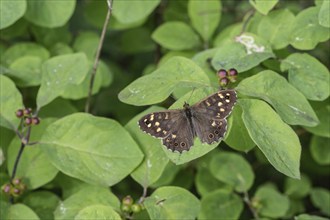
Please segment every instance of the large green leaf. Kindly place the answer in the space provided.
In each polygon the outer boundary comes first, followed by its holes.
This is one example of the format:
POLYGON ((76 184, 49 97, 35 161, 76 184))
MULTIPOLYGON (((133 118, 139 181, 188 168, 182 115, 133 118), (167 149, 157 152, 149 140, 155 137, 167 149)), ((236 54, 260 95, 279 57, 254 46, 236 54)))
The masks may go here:
POLYGON ((262 0, 249 0, 250 4, 259 12, 262 14, 267 15, 270 10, 278 3, 278 0, 266 0, 268 1, 262 0))
POLYGON ((22 109, 24 107, 22 97, 20 93, 15 86, 15 85, 10 79, 5 76, 1 74, 0 75, 0 86, 1 84, 0 93, 0 103, 1 107, 0 116, 0 126, 1 126, 14 130, 17 128, 20 122, 20 119, 16 117, 15 113, 18 109, 22 109))
POLYGON ((113 210, 119 211, 120 204, 118 198, 114 194, 110 192, 108 188, 104 188, 92 186, 86 187, 78 192, 74 194, 62 202, 58 205, 56 211, 55 209, 54 215, 56 220, 61 220, 74 219, 76 215, 80 213, 81 211, 86 214, 83 210, 88 207, 95 205, 101 205, 109 207, 110 206, 113 210))
POLYGON ((295 125, 316 126, 319 122, 317 117, 310 105, 304 96, 296 89, 290 84, 286 80, 286 79, 275 72, 268 70, 259 73, 251 77, 245 79, 240 82, 236 89, 241 93, 245 95, 261 98, 271 104, 284 121, 289 124, 295 125))
POLYGON ((89 69, 87 68, 89 67, 87 57, 82 53, 77 53, 75 54, 61 55, 50 59, 43 63, 42 68, 43 75, 42 78, 41 86, 38 92, 37 99, 37 104, 39 109, 43 106, 49 103, 57 97, 63 94, 64 91, 69 87, 81 83, 85 79, 89 69))
POLYGON ((16 204, 9 206, 7 214, 8 215, 4 218, 7 220, 27 220, 25 219, 34 220, 39 220, 39 218, 34 211, 27 206, 22 204, 16 204))
POLYGON ((329 12, 330 6, 330 1, 324 0, 321 6, 320 10, 318 14, 319 24, 325 27, 330 27, 330 16, 329 12))
POLYGON ((144 132, 140 130, 137 123, 140 118, 144 115, 151 112, 163 110, 163 108, 156 107, 152 107, 147 110, 132 118, 128 124, 125 127, 130 133, 133 138, 139 145, 145 156, 143 161, 131 174, 132 178, 138 182, 138 183, 144 187, 148 187, 155 182, 160 178, 169 160, 162 148, 161 141, 144 133, 144 132))
POLYGON ((261 38, 250 33, 245 33, 236 37, 234 43, 233 41, 219 47, 215 55, 212 60, 212 66, 217 70, 222 69, 226 69, 235 68, 239 72, 243 72, 248 70, 256 66, 265 60, 274 56, 270 46, 266 41, 261 38))
POLYGON ((48 191, 38 191, 30 193, 28 195, 24 197, 23 202, 34 210, 38 216, 42 219, 54 219, 54 217, 53 212, 59 203, 60 202, 60 198, 55 194, 48 191))
POLYGON ((237 192, 245 192, 249 190, 253 184, 254 178, 254 174, 252 169, 249 163, 241 156, 235 153, 221 152, 212 158, 209 165, 211 173, 219 180, 233 186, 237 192))
POLYGON ((308 54, 304 53, 302 54, 298 53, 294 53, 287 57, 281 64, 281 71, 289 71, 289 82, 294 86, 302 93, 304 94, 307 99, 319 101, 324 100, 329 97, 330 91, 330 75, 328 69, 319 61, 315 58, 308 54))
POLYGON ((328 189, 322 188, 313 188, 310 194, 311 194, 311 199, 314 206, 320 209, 322 213, 327 214, 325 215, 330 216, 330 208, 329 210, 330 204, 330 192, 328 189))
POLYGON ((206 196, 202 198, 201 203, 201 211, 199 214, 198 219, 203 219, 207 220, 212 219, 229 219, 231 220, 238 219, 242 212, 244 207, 243 206, 243 202, 241 198, 235 194, 231 192, 229 192, 221 189, 216 191, 215 191, 206 195, 206 196))
POLYGON ((118 220, 122 220, 122 219, 118 213, 114 211, 112 207, 111 206, 99 205, 92 205, 84 208, 78 212, 74 219, 76 220, 80 220, 87 219, 85 220, 96 219, 105 219, 118 220))
POLYGON ((222 6, 220 0, 208 1, 209 2, 190 0, 188 3, 188 10, 189 16, 192 22, 193 27, 197 30, 200 35, 201 35, 205 42, 209 41, 220 22, 222 6))
POLYGON ((26 0, 18 1, 11 1, 1 0, 0 3, 0 29, 3 29, 11 25, 17 21, 17 20, 23 16, 26 10, 26 6, 27 6, 26 0))
POLYGON ((300 214, 300 215, 295 217, 294 220, 328 220, 328 218, 326 218, 318 216, 307 214, 300 214))
MULTIPOLYGON (((23 182, 26 184, 29 189, 35 189, 51 181, 55 177, 58 172, 58 169, 54 167, 48 159, 47 155, 42 150, 43 146, 38 144, 30 146, 26 146, 21 157, 17 168, 16 175, 18 177, 23 178, 23 182)), ((9 146, 8 153, 8 172, 12 173, 15 161, 18 155, 21 145, 21 140, 16 137, 9 146)), ((30 142, 38 142, 43 134, 45 130, 55 119, 45 119, 37 126, 33 127, 30 138, 30 142)))
POLYGON ((252 200, 260 204, 260 209, 258 209, 258 213, 259 213, 263 216, 268 217, 275 218, 283 217, 288 210, 289 208, 289 199, 284 195, 280 194, 277 190, 272 187, 265 185, 258 188, 252 200))
POLYGON ((277 49, 281 49, 285 47, 289 44, 290 40, 290 27, 292 24, 294 19, 294 15, 290 10, 286 9, 281 9, 272 12, 268 14, 269 15, 263 17, 258 26, 258 36, 259 36, 267 40, 271 43, 272 48, 277 49))
POLYGON ((309 50, 314 49, 319 42, 323 42, 329 39, 330 33, 329 28, 323 27, 319 23, 318 15, 319 11, 318 7, 309 7, 302 11, 297 15, 292 27, 291 32, 291 36, 290 41, 291 45, 297 49, 304 50, 309 50))
POLYGON ((70 18, 73 14, 75 8, 76 2, 75 0, 67 0, 65 1, 27 1, 28 5, 27 6, 27 10, 25 14, 25 18, 32 23, 39 26, 53 28, 62 26, 67 23, 70 18))
POLYGON ((296 133, 292 129, 291 127, 284 123, 272 108, 264 102, 259 100, 245 99, 241 99, 239 102, 243 109, 243 120, 252 140, 254 141, 273 166, 279 171, 292 178, 300 178, 300 170, 299 172, 301 148, 299 140, 296 133))
POLYGON ((95 55, 98 47, 99 41, 99 36, 97 33, 93 32, 89 31, 91 32, 83 32, 78 35, 75 39, 73 46, 73 47, 77 52, 81 52, 85 53, 89 60, 91 60, 95 59, 95 55))
POLYGON ((49 126, 42 137, 41 145, 47 154, 50 160, 59 170, 68 175, 82 180, 89 183, 107 186, 116 184, 134 170, 142 160, 143 156, 137 145, 125 129, 117 122, 113 120, 97 117, 83 113, 77 113, 68 116, 57 121, 49 126))
POLYGON ((154 191, 151 196, 146 198, 144 202, 145 207, 149 214, 151 220, 162 219, 196 219, 199 212, 200 206, 200 201, 191 193, 183 188, 170 186, 168 187, 161 187, 154 191))
POLYGON ((153 33, 152 35, 152 39, 154 40, 163 47, 167 49, 174 50, 181 50, 194 49, 200 44, 199 37, 193 30, 192 28, 185 23, 183 22, 173 21, 171 22, 167 22, 158 27, 153 33))
POLYGON ((312 138, 310 146, 310 151, 313 158, 318 164, 323 165, 329 165, 330 163, 330 138, 315 136, 315 134, 312 138))
POLYGON ((113 13, 114 17, 121 23, 132 23, 137 22, 145 18, 150 15, 160 2, 160 0, 151 0, 147 1, 143 0, 116 0, 114 4, 114 8, 113 13))
POLYGON ((158 103, 166 99, 174 90, 176 88, 183 87, 194 88, 209 86, 209 79, 205 74, 202 69, 189 59, 181 57, 174 57, 165 63, 158 69, 151 74, 141 77, 134 81, 124 89, 120 92, 118 96, 121 101, 129 104, 141 106, 142 105, 146 105, 158 103))

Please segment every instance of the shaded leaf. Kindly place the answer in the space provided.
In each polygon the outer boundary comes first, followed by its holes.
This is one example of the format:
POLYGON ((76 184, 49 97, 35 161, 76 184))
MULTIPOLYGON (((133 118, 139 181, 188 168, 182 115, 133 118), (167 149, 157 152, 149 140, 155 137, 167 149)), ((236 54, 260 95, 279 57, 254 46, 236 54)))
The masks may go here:
POLYGON ((26 10, 27 4, 28 3, 24 0, 22 1, 1 1, 0 4, 1 4, 0 11, 0 29, 3 29, 13 24, 14 23, 23 16, 26 10))
POLYGON ((111 206, 99 205, 90 205, 92 206, 88 206, 79 211, 77 215, 73 218, 76 220, 87 219, 85 220, 96 219, 103 219, 120 220, 122 219, 118 213, 114 211, 112 207, 111 206))
POLYGON ((278 3, 278 0, 266 0, 268 1, 260 0, 249 0, 250 3, 256 10, 262 14, 267 15, 270 10, 278 3))
POLYGON ((308 195, 311 189, 312 184, 308 176, 304 175, 301 175, 301 179, 299 180, 290 178, 286 178, 284 185, 284 193, 287 195, 291 198, 295 198, 297 199, 302 198, 308 195))
POLYGON ((318 164, 323 165, 329 165, 330 163, 330 138, 315 136, 315 134, 312 138, 310 146, 310 151, 313 158, 318 164))
POLYGON ((310 194, 311 194, 311 198, 313 205, 321 210, 321 212, 328 216, 330 216, 330 208, 329 210, 330 204, 330 192, 328 189, 322 188, 313 188, 310 194))
POLYGON ((326 100, 322 102, 313 102, 311 103, 313 108, 314 109, 316 114, 319 119, 320 123, 317 126, 313 127, 304 127, 306 130, 314 134, 319 136, 326 137, 330 138, 330 106, 329 99, 326 100))
POLYGON ((294 220, 328 220, 328 218, 326 218, 318 216, 306 214, 300 214, 300 215, 295 217, 294 220))
POLYGON ((329 12, 330 6, 330 1, 324 0, 321 6, 320 10, 318 14, 319 24, 325 27, 330 27, 330 16, 329 12))

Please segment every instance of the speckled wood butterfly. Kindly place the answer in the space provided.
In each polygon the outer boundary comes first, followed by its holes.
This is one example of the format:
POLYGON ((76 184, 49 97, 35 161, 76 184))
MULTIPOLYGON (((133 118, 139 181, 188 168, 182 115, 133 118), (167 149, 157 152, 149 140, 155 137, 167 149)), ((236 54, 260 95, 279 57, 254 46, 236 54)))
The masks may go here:
POLYGON ((194 142, 194 137, 199 137, 202 143, 212 144, 212 143, 217 142, 224 137, 227 129, 227 118, 230 114, 237 99, 236 91, 232 89, 228 90, 223 90, 211 95, 190 107, 186 102, 183 109, 169 110, 151 113, 144 116, 138 122, 140 129, 154 137, 162 139, 162 144, 172 151, 177 151, 181 153, 186 150, 189 151, 194 142))

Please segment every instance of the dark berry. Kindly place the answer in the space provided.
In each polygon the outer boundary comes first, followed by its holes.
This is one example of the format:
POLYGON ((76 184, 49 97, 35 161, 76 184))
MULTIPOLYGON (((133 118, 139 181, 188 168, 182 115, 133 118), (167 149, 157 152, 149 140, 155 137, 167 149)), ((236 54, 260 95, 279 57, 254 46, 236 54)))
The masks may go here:
POLYGON ((217 76, 221 79, 227 76, 227 71, 223 69, 220 69, 217 74, 219 75, 217 76))
POLYGON ((133 204, 133 200, 131 196, 127 195, 129 196, 124 197, 122 200, 122 204, 125 205, 129 205, 129 206, 133 204))
POLYGON ((2 189, 4 193, 9 193, 11 188, 10 184, 6 184, 2 186, 2 189))
POLYGON ((19 189, 15 188, 14 187, 14 192, 15 194, 19 194, 21 191, 19 189))
POLYGON ((16 116, 19 118, 23 117, 24 113, 25 112, 21 109, 20 109, 16 111, 16 116))
POLYGON ((32 118, 28 118, 30 117, 26 118, 25 119, 25 124, 27 125, 31 125, 32 123, 32 118))
POLYGON ((137 213, 141 211, 141 206, 138 204, 133 204, 131 207, 132 212, 137 213))
POLYGON ((14 179, 13 182, 14 185, 17 185, 21 183, 21 181, 18 177, 17 179, 14 179))
POLYGON ((228 71, 228 75, 231 76, 237 76, 238 74, 237 70, 233 68, 232 68, 228 71))
POLYGON ((37 125, 40 123, 40 119, 37 117, 33 117, 32 120, 32 124, 37 125))
POLYGON ((32 113, 32 109, 30 108, 26 108, 22 111, 24 111, 24 115, 27 116, 28 116, 32 113))
POLYGON ((226 77, 225 77, 221 79, 220 78, 219 84, 220 82, 220 86, 224 86, 228 85, 229 81, 230 80, 226 77))

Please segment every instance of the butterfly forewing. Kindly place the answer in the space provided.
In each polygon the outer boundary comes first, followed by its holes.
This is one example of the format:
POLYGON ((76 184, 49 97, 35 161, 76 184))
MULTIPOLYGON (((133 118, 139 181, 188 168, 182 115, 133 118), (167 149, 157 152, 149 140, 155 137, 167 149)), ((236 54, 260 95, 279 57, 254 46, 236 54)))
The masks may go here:
POLYGON ((235 90, 224 90, 216 93, 204 99, 198 103, 191 107, 192 117, 192 121, 195 131, 196 135, 200 138, 202 142, 210 144, 218 141, 224 137, 227 129, 227 121, 226 119, 230 114, 236 102, 237 96, 235 90))

